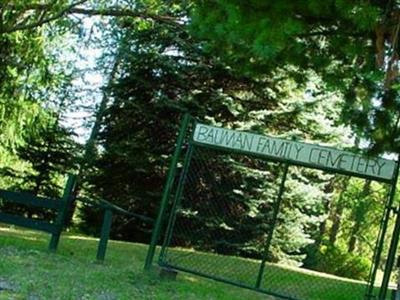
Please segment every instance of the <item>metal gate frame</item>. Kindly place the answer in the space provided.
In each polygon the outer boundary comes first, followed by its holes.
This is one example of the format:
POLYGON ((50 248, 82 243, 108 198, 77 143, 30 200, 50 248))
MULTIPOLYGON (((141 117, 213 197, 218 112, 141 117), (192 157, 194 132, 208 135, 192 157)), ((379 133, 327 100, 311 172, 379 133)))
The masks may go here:
MULTIPOLYGON (((385 206, 376 243, 366 290, 365 300, 385 300, 387 295, 390 277, 395 263, 395 258, 400 236, 400 207, 394 207, 394 200, 396 192, 396 186, 399 174, 400 158, 399 154, 393 175, 390 180, 380 180, 373 178, 376 181, 388 184, 390 189, 385 206), (384 271, 384 274, 378 295, 374 295, 374 284, 382 255, 384 243, 392 213, 395 213, 396 218, 384 271)), ((146 258, 144 269, 148 272, 152 267, 157 245, 159 242, 163 225, 165 223, 172 190, 177 173, 178 163, 182 153, 185 143, 185 139, 188 133, 190 134, 187 150, 184 158, 182 171, 180 175, 174 199, 170 208, 171 214, 168 219, 166 230, 166 237, 163 242, 160 254, 159 265, 165 254, 165 250, 170 240, 175 220, 177 205, 181 196, 187 170, 189 169, 190 161, 193 153, 192 148, 196 143, 193 139, 194 130, 190 131, 190 125, 195 126, 198 121, 186 113, 183 117, 177 138, 176 147, 168 171, 166 183, 164 187, 158 215, 154 227, 146 258)), ((294 165, 301 165, 282 159, 268 159, 261 157, 264 161, 279 162, 284 163, 284 171, 281 180, 277 197, 273 209, 272 228, 268 235, 255 286, 253 287, 229 280, 212 276, 187 269, 171 266, 172 268, 222 282, 268 294, 284 299, 295 300, 300 300, 266 291, 260 288, 266 262, 284 190, 289 166, 294 165)), ((321 167, 317 168, 310 166, 304 166, 313 169, 319 169, 331 173, 348 175, 365 179, 372 179, 366 176, 350 174, 346 171, 340 172, 321 167)), ((237 152, 252 157, 261 158, 256 155, 252 155, 243 151, 229 149, 232 153, 237 152)), ((215 147, 206 145, 207 148, 217 148, 215 147)))

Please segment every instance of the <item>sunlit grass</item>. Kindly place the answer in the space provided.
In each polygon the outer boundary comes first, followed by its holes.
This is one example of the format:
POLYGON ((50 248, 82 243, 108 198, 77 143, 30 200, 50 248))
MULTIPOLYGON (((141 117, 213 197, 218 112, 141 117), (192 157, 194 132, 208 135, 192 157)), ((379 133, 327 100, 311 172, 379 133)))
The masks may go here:
MULTIPOLYGON (((363 300, 366 292, 366 282, 359 281, 340 277, 325 273, 308 270, 295 267, 285 266, 267 263, 264 272, 260 288, 267 292, 288 297, 295 299, 310 300, 363 300)), ((260 261, 251 259, 213 254, 183 249, 171 249, 167 252, 166 259, 166 263, 170 265, 184 269, 193 270, 199 273, 209 275, 213 277, 233 281, 251 287, 255 286, 260 265, 260 261)))
MULTIPOLYGON (((0 291, 0 299, 72 299, 95 299, 103 300, 126 299, 225 299, 232 300, 275 299, 263 294, 202 278, 181 273, 176 281, 161 280, 157 272, 143 273, 143 266, 147 250, 147 245, 114 241, 110 241, 104 265, 95 261, 98 239, 76 234, 63 234, 57 254, 47 252, 49 235, 33 231, 0 225, 0 281, 5 280, 14 286, 13 291, 0 291)), ((261 287, 267 291, 302 300, 362 300, 365 292, 366 283, 322 273, 291 267, 285 267, 267 263, 261 287)), ((170 249, 167 253, 167 259, 172 264, 224 279, 231 279, 249 286, 254 286, 259 268, 259 261, 243 258, 204 253, 186 249, 170 249)))
POLYGON ((5 280, 13 286, 13 291, 0 291, 0 299, 64 299, 97 299, 101 300, 126 299, 213 299, 271 299, 264 295, 197 277, 179 274, 177 281, 161 280, 156 272, 148 274, 143 272, 143 265, 148 245, 111 241, 107 250, 105 264, 98 264, 95 259, 98 240, 91 237, 63 234, 57 254, 47 252, 49 235, 27 230, 0 226, 0 280, 5 280))

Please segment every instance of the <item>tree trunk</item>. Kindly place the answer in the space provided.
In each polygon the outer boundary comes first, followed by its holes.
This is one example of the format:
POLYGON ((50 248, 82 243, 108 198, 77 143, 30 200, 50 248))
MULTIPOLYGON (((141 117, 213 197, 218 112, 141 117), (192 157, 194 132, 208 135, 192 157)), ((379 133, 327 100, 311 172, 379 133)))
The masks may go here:
MULTIPOLYGON (((343 203, 339 202, 332 216, 332 226, 329 233, 329 244, 333 246, 335 245, 340 228, 341 224, 342 215, 343 213, 344 207, 343 203)), ((344 195, 344 191, 342 191, 340 196, 341 198, 343 193, 344 195)))
MULTIPOLYGON (((103 96, 98 109, 95 114, 95 119, 89 138, 86 143, 83 156, 82 163, 80 169, 80 175, 86 168, 91 166, 93 162, 96 155, 96 143, 100 129, 101 123, 106 109, 108 104, 109 98, 107 91, 103 91, 103 96)), ((110 86, 114 79, 117 71, 120 60, 120 56, 117 52, 115 59, 109 78, 107 86, 110 86)))
POLYGON ((329 244, 333 246, 336 242, 337 238, 340 228, 342 219, 342 215, 345 207, 344 202, 344 198, 347 186, 350 182, 350 178, 346 177, 343 181, 341 185, 341 191, 337 201, 336 202, 336 206, 331 215, 332 227, 330 228, 329 237, 329 244))
POLYGON ((361 193, 359 201, 358 201, 354 212, 355 222, 352 228, 348 245, 348 253, 353 253, 355 249, 358 239, 358 234, 361 227, 363 220, 364 222, 365 207, 366 203, 365 202, 365 198, 369 195, 370 191, 371 184, 371 180, 366 180, 364 184, 363 189, 361 193))
MULTIPOLYGON (((101 101, 99 107, 95 113, 95 120, 88 140, 85 145, 84 152, 81 163, 79 164, 79 168, 76 185, 74 193, 74 199, 71 203, 70 211, 67 215, 66 220, 66 224, 69 225, 72 221, 73 216, 76 208, 76 203, 75 199, 78 195, 80 191, 82 179, 87 175, 87 172, 93 164, 96 157, 96 143, 100 129, 103 117, 107 107, 109 99, 107 89, 103 92, 103 96, 101 101)), ((120 62, 120 54, 118 49, 112 68, 110 75, 108 80, 107 87, 110 86, 114 79, 120 62)))

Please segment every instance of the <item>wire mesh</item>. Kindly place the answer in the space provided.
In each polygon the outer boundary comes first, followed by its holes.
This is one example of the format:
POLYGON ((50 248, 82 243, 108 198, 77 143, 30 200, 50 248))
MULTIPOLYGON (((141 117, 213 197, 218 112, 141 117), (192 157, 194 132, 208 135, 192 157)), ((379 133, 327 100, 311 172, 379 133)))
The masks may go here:
MULTIPOLYGON (((190 144, 185 162, 181 163, 181 174, 176 178, 174 192, 170 195, 173 204, 159 261, 160 265, 174 268, 211 278, 265 292, 286 299, 311 300, 364 300, 367 286, 366 281, 347 278, 307 269, 301 261, 296 265, 286 263, 272 254, 270 248, 267 254, 268 259, 262 274, 260 288, 256 286, 266 241, 275 225, 278 232, 273 235, 272 249, 279 241, 279 228, 286 225, 278 215, 278 224, 273 223, 273 211, 278 191, 279 181, 283 171, 283 166, 275 163, 270 163, 263 160, 190 144)), ((284 196, 282 209, 293 209, 293 203, 284 196)))

